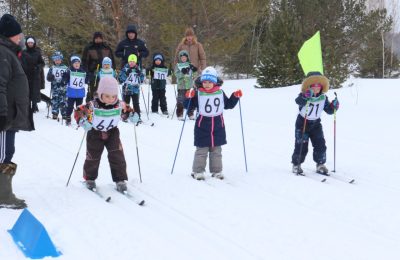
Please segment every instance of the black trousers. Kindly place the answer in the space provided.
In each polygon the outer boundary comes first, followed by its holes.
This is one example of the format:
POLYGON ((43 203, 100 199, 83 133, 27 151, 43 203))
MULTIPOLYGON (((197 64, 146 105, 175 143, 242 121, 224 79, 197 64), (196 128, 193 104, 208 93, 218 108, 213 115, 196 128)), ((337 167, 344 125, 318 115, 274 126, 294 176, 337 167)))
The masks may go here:
POLYGON ((152 112, 158 112, 158 107, 160 104, 161 111, 164 112, 168 110, 167 108, 166 95, 165 97, 166 91, 165 89, 152 89, 152 104, 151 106, 152 112))

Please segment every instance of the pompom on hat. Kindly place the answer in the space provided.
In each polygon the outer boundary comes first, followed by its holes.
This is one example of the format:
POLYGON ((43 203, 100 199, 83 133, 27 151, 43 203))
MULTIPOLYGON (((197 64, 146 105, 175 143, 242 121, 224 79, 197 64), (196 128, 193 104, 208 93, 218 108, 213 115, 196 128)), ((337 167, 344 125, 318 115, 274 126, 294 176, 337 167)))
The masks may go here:
MULTIPOLYGON (((100 100, 100 101, 104 102, 102 99, 102 94, 106 94, 114 96, 118 96, 118 83, 116 79, 112 77, 104 77, 100 79, 99 84, 97 91, 98 96, 100 100)), ((115 103, 117 102, 118 98, 116 98, 115 103)))
POLYGON ((11 14, 5 14, 1 17, 0 22, 0 35, 2 35, 6 37, 12 37, 22 33, 22 30, 20 25, 11 14))
POLYGON ((303 94, 310 86, 314 84, 318 84, 318 83, 322 85, 322 93, 324 93, 328 92, 329 88, 329 82, 328 78, 323 75, 319 72, 309 72, 303 82, 302 85, 301 90, 303 94))
POLYGON ((71 60, 71 64, 73 64, 77 62, 81 62, 81 58, 80 60, 79 56, 74 55, 70 57, 72 58, 69 60, 71 60))

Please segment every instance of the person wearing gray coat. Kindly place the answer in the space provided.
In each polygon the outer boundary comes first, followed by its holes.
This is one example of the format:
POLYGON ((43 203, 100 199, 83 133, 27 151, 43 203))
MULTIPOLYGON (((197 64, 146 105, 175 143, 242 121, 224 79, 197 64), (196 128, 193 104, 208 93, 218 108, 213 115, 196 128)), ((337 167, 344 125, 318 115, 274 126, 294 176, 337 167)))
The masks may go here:
POLYGON ((18 199, 14 194, 12 190, 12 179, 16 172, 17 165, 11 161, 15 151, 15 133, 20 130, 29 131, 34 130, 33 119, 32 113, 30 109, 29 90, 28 80, 19 59, 22 50, 19 44, 23 38, 21 27, 14 17, 8 14, 4 14, 0 20, 0 116, 0 208, 4 208, 21 209, 27 206, 24 200, 18 199))

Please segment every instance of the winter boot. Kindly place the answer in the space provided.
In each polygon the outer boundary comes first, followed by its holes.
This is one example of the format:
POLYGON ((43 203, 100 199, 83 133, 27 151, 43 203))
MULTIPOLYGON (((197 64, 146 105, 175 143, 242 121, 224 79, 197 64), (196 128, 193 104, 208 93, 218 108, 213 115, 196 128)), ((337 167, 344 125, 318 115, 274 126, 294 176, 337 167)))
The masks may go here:
POLYGON ((224 174, 223 176, 222 172, 218 172, 214 173, 211 173, 211 176, 218 179, 222 179, 220 180, 224 179, 224 174))
POLYGON ((298 165, 294 165, 293 163, 292 172, 299 175, 303 175, 304 177, 303 171, 300 164, 298 165))
POLYGON ((27 206, 24 200, 19 199, 13 194, 12 189, 12 179, 16 172, 17 165, 13 163, 1 163, 0 166, 0 208, 21 209, 26 208, 27 206))
POLYGON ((66 119, 66 126, 71 126, 71 119, 72 118, 68 117, 66 119))
POLYGON ((325 165, 323 164, 317 164, 316 168, 316 172, 323 175, 330 176, 329 171, 325 165))
POLYGON ((58 119, 58 115, 56 114, 52 114, 52 118, 53 120, 57 120, 58 119))
POLYGON ((128 191, 127 190, 127 186, 125 181, 119 181, 117 182, 116 183, 116 187, 117 191, 122 192, 128 191))
POLYGON ((96 189, 96 184, 95 180, 86 180, 85 185, 86 183, 86 187, 90 190, 92 190, 96 189))
POLYGON ((192 171, 191 175, 194 179, 199 180, 205 180, 205 176, 204 172, 197 173, 193 172, 192 171))
POLYGON ((168 111, 163 111, 162 114, 165 115, 169 115, 168 111))

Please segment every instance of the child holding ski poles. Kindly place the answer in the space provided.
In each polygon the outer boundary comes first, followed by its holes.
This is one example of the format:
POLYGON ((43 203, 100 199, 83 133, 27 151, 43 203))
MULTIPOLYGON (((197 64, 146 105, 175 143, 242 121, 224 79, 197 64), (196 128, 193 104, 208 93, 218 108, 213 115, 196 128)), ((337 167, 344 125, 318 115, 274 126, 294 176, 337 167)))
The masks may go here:
POLYGON ((97 92, 98 96, 85 105, 79 106, 74 115, 78 124, 87 131, 87 148, 86 159, 84 164, 83 175, 85 182, 87 188, 92 190, 96 188, 95 180, 97 179, 99 166, 102 153, 105 146, 108 152, 108 158, 111 170, 112 179, 116 184, 117 191, 123 192, 127 190, 126 182, 128 179, 126 168, 126 164, 118 127, 119 118, 128 119, 136 124, 138 117, 134 111, 118 99, 118 82, 112 77, 105 77, 100 80, 97 92))
POLYGON ((308 151, 308 141, 310 138, 313 146, 313 159, 316 164, 316 172, 325 175, 329 176, 328 170, 325 165, 326 159, 326 146, 320 117, 323 110, 328 114, 333 114, 339 107, 339 102, 336 97, 331 103, 325 93, 329 90, 329 80, 319 72, 309 72, 303 82, 301 92, 295 100, 299 107, 299 113, 296 120, 295 129, 295 148, 292 156, 293 172, 300 175, 304 175, 301 165, 304 161, 308 151))
POLYGON ((57 121, 59 112, 61 113, 63 119, 65 120, 67 115, 66 110, 67 105, 66 96, 66 86, 62 82, 62 78, 65 72, 67 71, 68 67, 62 63, 63 59, 63 54, 59 51, 55 51, 53 55, 52 54, 52 59, 54 64, 50 68, 46 77, 47 81, 51 82, 51 88, 52 118, 57 121))
POLYGON ((186 92, 186 97, 190 99, 190 107, 198 107, 199 115, 196 120, 194 134, 194 144, 196 147, 191 176, 197 180, 205 180, 205 169, 207 161, 207 157, 209 157, 209 169, 212 177, 223 179, 222 168, 222 150, 221 146, 227 143, 226 139, 225 124, 223 114, 223 109, 233 109, 236 105, 242 95, 241 89, 236 91, 228 98, 221 88, 223 82, 218 77, 216 70, 212 67, 208 67, 203 70, 200 78, 196 79, 197 91, 191 89, 186 92))
POLYGON ((168 115, 168 111, 166 99, 166 83, 167 85, 166 78, 171 74, 169 69, 164 65, 164 56, 160 53, 155 53, 153 56, 153 62, 152 67, 148 69, 150 76, 151 80, 152 98, 151 107, 152 113, 158 113, 158 106, 160 106, 161 110, 164 115, 168 115))
POLYGON ((119 83, 123 84, 122 89, 122 98, 128 106, 132 97, 132 99, 134 110, 139 116, 139 122, 141 122, 141 113, 139 101, 140 91, 140 85, 144 80, 144 76, 141 72, 140 68, 137 64, 137 57, 134 53, 128 56, 128 63, 124 66, 120 72, 119 77, 119 83))
MULTIPOLYGON (((179 52, 179 58, 178 62, 175 67, 175 75, 177 79, 177 87, 178 91, 177 98, 177 106, 176 113, 178 120, 184 120, 183 114, 184 110, 184 106, 187 102, 186 97, 185 99, 185 94, 188 89, 192 88, 193 83, 193 79, 197 70, 197 68, 190 63, 188 51, 183 50, 179 52)), ((190 108, 187 112, 190 119, 193 120, 195 119, 194 112, 194 108, 190 108)))

